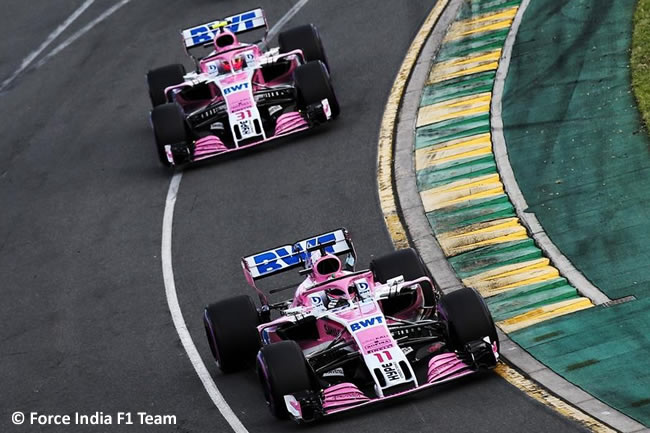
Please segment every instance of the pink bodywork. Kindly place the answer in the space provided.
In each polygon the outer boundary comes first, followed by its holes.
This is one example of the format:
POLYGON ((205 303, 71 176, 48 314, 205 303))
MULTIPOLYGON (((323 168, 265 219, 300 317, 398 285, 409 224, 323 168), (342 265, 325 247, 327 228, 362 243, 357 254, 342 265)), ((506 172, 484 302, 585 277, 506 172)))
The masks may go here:
MULTIPOLYGON (((215 136, 201 138, 195 142, 195 150, 192 161, 204 160, 215 156, 249 148, 292 134, 309 129, 309 125, 303 115, 297 111, 283 114, 277 119, 274 134, 267 138, 233 148, 228 148, 215 136), (216 138, 218 142, 212 138, 216 138)), ((257 69, 252 76, 251 83, 253 93, 262 88, 267 88, 291 82, 294 69, 305 61, 301 49, 292 51, 274 56, 274 61, 283 58, 291 58, 291 65, 287 72, 271 81, 265 81, 261 69, 257 69)), ((237 43, 223 53, 216 53, 203 59, 199 63, 199 69, 202 73, 210 75, 210 66, 224 61, 229 62, 245 53, 253 53, 256 63, 264 54, 257 45, 252 45, 237 43)), ((192 110, 222 100, 224 97, 216 84, 209 83, 211 98, 201 101, 186 101, 178 94, 174 95, 175 101, 183 107, 192 110)), ((255 105, 255 101, 250 98, 249 92, 235 92, 225 96, 227 104, 231 113, 249 109, 255 105)), ((237 83, 246 78, 247 72, 234 72, 220 80, 220 84, 225 85, 237 83)), ((186 82, 165 88, 165 94, 173 94, 175 90, 192 86, 191 80, 186 82)))
MULTIPOLYGON (((354 340, 343 323, 368 318, 382 314, 387 324, 396 323, 391 318, 385 317, 376 303, 363 303, 354 300, 349 288, 355 280, 364 279, 368 282, 373 296, 378 285, 374 280, 372 271, 346 275, 343 271, 339 273, 331 283, 325 282, 317 285, 312 276, 308 276, 296 290, 291 307, 301 309, 307 314, 314 313, 318 306, 310 301, 310 296, 328 289, 336 288, 342 290, 351 303, 356 303, 356 308, 334 312, 335 316, 342 319, 343 324, 324 316, 318 319, 316 323, 319 334, 318 340, 299 343, 304 351, 327 344, 340 336, 347 341, 354 340)), ((324 413, 328 415, 413 393, 466 376, 475 372, 453 352, 435 355, 429 360, 427 377, 427 381, 413 388, 383 397, 370 397, 359 390, 355 384, 348 382, 330 386, 324 389, 321 395, 324 413)), ((360 342, 360 347, 355 343, 352 347, 364 355, 372 354, 381 357, 381 353, 397 349, 395 342, 385 326, 377 326, 355 332, 356 341, 360 342)), ((278 325, 291 321, 290 317, 284 316, 271 322, 260 325, 258 330, 266 344, 282 340, 273 331, 278 325)), ((424 306, 424 299, 421 286, 419 286, 415 303, 400 313, 395 319, 409 320, 421 313, 424 306)), ((431 282, 426 276, 410 282, 404 282, 403 285, 431 282)), ((497 346, 495 342, 492 348, 498 360, 497 346)), ((248 281, 254 286, 254 280, 247 277, 248 281)), ((301 413, 301 407, 295 409, 301 413)), ((300 405, 294 400, 293 405, 300 405)))
MULTIPOLYGON (((301 308, 305 314, 312 313, 318 306, 312 302, 310 295, 318 294, 326 290, 338 289, 344 292, 344 298, 348 300, 351 305, 355 305, 359 308, 348 309, 336 312, 336 316, 347 322, 373 316, 382 312, 375 304, 360 304, 349 290, 354 281, 364 279, 370 284, 370 295, 374 297, 376 285, 372 271, 367 271, 362 273, 354 273, 347 276, 345 272, 340 272, 337 279, 327 282, 316 284, 312 275, 308 276, 296 289, 290 308, 301 308)), ((317 322, 320 335, 319 339, 305 344, 305 348, 313 347, 332 340, 337 337, 337 333, 345 327, 337 322, 325 318, 317 322)), ((421 287, 419 288, 415 302, 409 307, 399 313, 395 318, 405 320, 413 319, 423 308, 424 300, 421 287)), ((277 325, 290 321, 289 317, 283 316, 271 322, 259 325, 258 330, 263 337, 265 332, 270 342, 281 341, 272 331, 277 325)), ((378 330, 371 329, 360 332, 364 341, 375 341, 381 336, 375 335, 378 330)), ((409 283, 416 284, 427 282, 431 284, 427 277, 423 277, 409 283)), ((248 272, 244 269, 248 282, 259 292, 248 272)), ((363 353, 369 353, 369 347, 362 347, 363 353)), ((387 319, 387 323, 393 323, 392 319, 387 319)))
MULTIPOLYGON (((355 273, 348 276, 341 272, 342 277, 329 283, 325 282, 314 286, 315 282, 312 275, 308 276, 298 287, 294 295, 290 308, 299 308, 306 314, 313 313, 318 306, 311 301, 310 295, 318 294, 326 290, 339 289, 345 293, 344 298, 357 308, 343 310, 333 314, 344 322, 348 322, 382 314, 377 304, 371 303, 360 304, 348 290, 355 280, 364 279, 369 283, 371 296, 374 296, 375 284, 371 270, 363 273, 355 273)), ((392 347, 393 340, 383 327, 357 332, 357 337, 362 343, 359 349, 363 355, 392 347)), ((324 317, 317 321, 317 326, 319 333, 319 339, 301 342, 301 347, 305 350, 330 342, 336 338, 346 327, 341 323, 324 317)), ((269 343, 281 341, 280 337, 274 332, 278 325, 292 321, 289 317, 283 316, 275 320, 258 326, 258 330, 263 340, 269 343)), ((416 299, 412 305, 399 313, 395 318, 403 320, 411 320, 423 310, 424 300, 421 287, 417 292, 416 299)), ((414 284, 430 282, 429 278, 423 277, 411 282, 414 284)), ((344 340, 352 340, 348 332, 342 334, 344 340)), ((386 324, 395 323, 392 319, 386 318, 386 324)), ((247 276, 248 283, 254 283, 252 279, 247 276)))

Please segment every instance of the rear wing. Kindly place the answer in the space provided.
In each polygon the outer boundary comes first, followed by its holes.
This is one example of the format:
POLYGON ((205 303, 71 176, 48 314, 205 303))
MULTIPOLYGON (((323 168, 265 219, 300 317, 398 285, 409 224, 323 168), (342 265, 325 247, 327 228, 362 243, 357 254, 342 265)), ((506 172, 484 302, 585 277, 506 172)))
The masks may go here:
POLYGON ((345 227, 336 230, 307 238, 296 242, 292 245, 284 245, 264 251, 242 258, 242 267, 247 280, 255 288, 255 281, 305 264, 309 251, 321 250, 321 252, 336 255, 351 254, 353 260, 356 260, 356 253, 351 239, 345 227))
MULTIPOLYGON (((212 42, 216 34, 224 28, 236 34, 247 32, 264 27, 268 33, 268 27, 265 15, 263 9, 259 8, 253 10, 244 12, 218 20, 210 22, 190 28, 181 31, 185 47, 188 52, 192 48, 199 46, 203 46, 212 42)), ((264 37, 266 39, 266 32, 264 37)))

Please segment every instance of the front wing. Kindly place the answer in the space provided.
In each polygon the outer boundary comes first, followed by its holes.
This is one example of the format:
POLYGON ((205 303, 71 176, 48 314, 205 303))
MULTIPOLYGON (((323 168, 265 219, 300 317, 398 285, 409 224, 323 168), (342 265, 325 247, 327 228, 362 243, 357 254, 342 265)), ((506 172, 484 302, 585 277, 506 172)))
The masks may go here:
POLYGON ((479 361, 475 356, 480 357, 480 362, 466 362, 454 352, 440 354, 433 357, 429 360, 427 379, 426 383, 382 397, 371 398, 364 394, 355 384, 344 382, 327 388, 318 393, 314 391, 305 391, 284 396, 286 406, 291 418, 298 422, 310 422, 319 418, 336 414, 401 397, 447 383, 469 375, 495 367, 499 357, 496 343, 483 345, 481 348, 475 347, 478 351, 470 354, 473 361, 479 361))
POLYGON ((186 144, 166 145, 165 150, 167 158, 171 165, 180 165, 204 160, 225 154, 231 153, 250 148, 284 137, 308 130, 321 123, 327 122, 333 118, 329 106, 329 102, 325 99, 318 104, 308 107, 304 113, 292 112, 284 114, 277 120, 274 133, 272 136, 232 148, 226 147, 220 139, 213 135, 201 138, 194 143, 194 149, 189 149, 186 144))

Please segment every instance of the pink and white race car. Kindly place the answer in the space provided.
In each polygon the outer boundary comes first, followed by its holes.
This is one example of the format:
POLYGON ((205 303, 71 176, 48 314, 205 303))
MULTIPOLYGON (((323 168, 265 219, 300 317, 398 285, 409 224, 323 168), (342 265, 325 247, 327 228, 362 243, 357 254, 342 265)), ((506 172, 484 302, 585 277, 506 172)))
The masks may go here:
POLYGON ((356 254, 348 232, 343 228, 242 258, 242 266, 247 280, 258 293, 262 307, 256 308, 249 296, 237 296, 208 305, 204 313, 204 322, 210 348, 217 364, 223 372, 232 372, 255 363, 268 406, 275 416, 304 422, 426 389, 483 370, 495 367, 499 358, 497 333, 491 316, 482 298, 474 289, 464 288, 442 295, 436 289, 419 256, 413 249, 400 250, 373 260, 369 270, 355 271, 356 254), (257 285, 258 280, 297 267, 304 280, 298 286, 292 285, 264 292, 257 285), (272 303, 268 295, 290 288, 296 289, 292 299, 272 303))
POLYGON ((174 64, 151 70, 146 74, 152 106, 151 119, 159 159, 164 166, 179 165, 254 146, 273 139, 308 129, 337 117, 340 109, 331 84, 327 60, 319 34, 315 26, 310 24, 290 29, 279 34, 279 48, 266 49, 267 22, 263 10, 259 8, 181 31, 185 47, 195 64, 195 70, 187 74, 182 64, 174 64), (262 40, 252 44, 239 42, 239 34, 264 28, 262 40), (207 56, 196 55, 197 51, 205 53, 207 48, 207 56))

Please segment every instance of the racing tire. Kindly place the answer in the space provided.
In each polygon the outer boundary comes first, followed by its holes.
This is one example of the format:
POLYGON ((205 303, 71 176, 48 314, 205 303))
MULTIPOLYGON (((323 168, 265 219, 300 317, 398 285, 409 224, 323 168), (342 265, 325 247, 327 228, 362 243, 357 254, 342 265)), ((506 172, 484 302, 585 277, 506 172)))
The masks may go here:
POLYGON ((295 86, 298 91, 298 102, 302 109, 312 104, 319 104, 323 99, 327 99, 329 103, 331 112, 331 118, 337 117, 340 113, 340 107, 330 81, 330 77, 325 64, 320 61, 312 61, 297 67, 294 72, 294 78, 295 86))
POLYGON ((319 60, 324 64, 329 72, 329 65, 321 39, 319 32, 315 25, 311 24, 307 24, 289 29, 280 33, 278 39, 281 54, 285 53, 298 49, 302 50, 306 62, 315 61, 319 60))
POLYGON ((300 346, 294 340, 286 340, 263 346, 257 356, 257 373, 263 389, 265 399, 272 414, 279 419, 285 419, 289 417, 284 400, 284 395, 291 394, 312 389, 312 385, 310 371, 300 346))
POLYGON ((184 65, 180 64, 172 64, 148 71, 147 76, 147 80, 151 102, 153 107, 164 104, 164 103, 168 102, 167 97, 164 92, 165 88, 182 83, 186 72, 184 65))
MULTIPOLYGON (((378 258, 373 259, 370 264, 369 269, 373 272, 374 280, 385 284, 388 280, 402 275, 405 281, 411 281, 425 276, 432 279, 422 260, 417 252, 412 248, 398 250, 378 258)), ((436 302, 436 298, 434 292, 434 287, 430 287, 422 290, 426 306, 434 306, 436 302)))
POLYGON ((187 125, 186 127, 185 116, 180 106, 174 103, 167 103, 154 107, 151 113, 151 121, 154 133, 157 151, 160 163, 169 168, 171 164, 167 158, 165 150, 165 145, 184 143, 186 144, 188 140, 187 125))
POLYGON ((206 334, 212 354, 219 368, 225 373, 235 372, 253 364, 257 352, 260 346, 260 340, 257 328, 259 317, 257 310, 249 296, 241 295, 213 303, 206 307, 204 313, 204 323, 206 334))
POLYGON ((483 298, 475 289, 468 287, 465 287, 446 294, 440 299, 440 307, 442 311, 442 315, 446 318, 450 340, 454 349, 461 350, 467 343, 482 339, 486 336, 490 337, 491 341, 496 342, 498 347, 498 337, 495 325, 492 317, 483 298))

